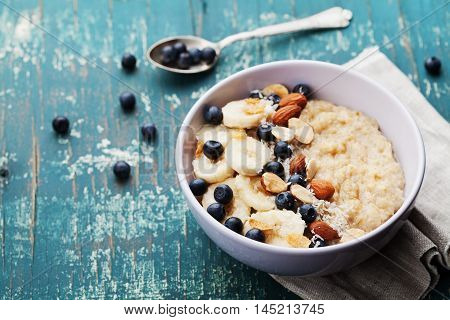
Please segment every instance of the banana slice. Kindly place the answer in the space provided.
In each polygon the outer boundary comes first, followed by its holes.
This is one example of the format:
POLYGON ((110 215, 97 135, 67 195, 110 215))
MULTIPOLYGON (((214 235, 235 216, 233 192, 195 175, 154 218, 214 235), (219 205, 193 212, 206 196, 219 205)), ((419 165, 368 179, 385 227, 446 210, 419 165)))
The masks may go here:
POLYGON ((219 161, 214 162, 209 159, 202 153, 199 158, 193 160, 193 169, 196 177, 204 180, 209 183, 217 183, 223 181, 228 178, 233 176, 234 170, 229 166, 224 158, 217 160, 219 161))
POLYGON ((267 113, 266 107, 271 106, 272 102, 264 99, 248 98, 250 99, 239 100, 230 102, 222 108, 223 116, 223 122, 225 126, 230 128, 249 129, 257 127, 260 123, 263 120, 267 117, 267 113))
POLYGON ((266 163, 271 160, 271 150, 263 143, 251 137, 246 136, 239 139, 232 139, 225 151, 225 158, 229 166, 242 175, 250 176, 254 176, 258 174, 266 163))
POLYGON ((207 141, 212 140, 220 142, 223 146, 225 148, 228 144, 228 143, 231 139, 231 133, 225 126, 221 125, 217 126, 209 125, 204 125, 196 134, 196 136, 197 140, 203 144, 207 141))
POLYGON ((280 84, 271 84, 267 86, 262 90, 263 95, 267 96, 271 94, 275 94, 281 97, 282 98, 290 93, 289 92, 289 91, 284 85, 280 84))
POLYGON ((251 216, 244 226, 244 233, 252 228, 260 228, 266 234, 266 243, 280 246, 293 247, 305 247, 309 246, 310 240, 303 236, 306 225, 304 221, 302 220, 300 215, 296 214, 292 211, 286 210, 271 210, 269 211, 264 211, 253 214, 251 216))
POLYGON ((214 198, 214 191, 217 186, 221 184, 225 184, 229 186, 233 191, 233 199, 231 203, 226 206, 226 216, 224 221, 230 217, 236 217, 240 219, 244 224, 250 216, 251 208, 240 198, 235 182, 235 178, 229 178, 219 183, 213 184, 209 186, 207 192, 203 196, 202 202, 202 206, 206 209, 211 204, 216 202, 214 198))
POLYGON ((258 211, 265 211, 270 210, 275 208, 275 197, 265 192, 263 188, 260 183, 260 177, 248 177, 241 175, 235 176, 235 181, 236 187, 240 197, 248 206, 253 208, 258 211))

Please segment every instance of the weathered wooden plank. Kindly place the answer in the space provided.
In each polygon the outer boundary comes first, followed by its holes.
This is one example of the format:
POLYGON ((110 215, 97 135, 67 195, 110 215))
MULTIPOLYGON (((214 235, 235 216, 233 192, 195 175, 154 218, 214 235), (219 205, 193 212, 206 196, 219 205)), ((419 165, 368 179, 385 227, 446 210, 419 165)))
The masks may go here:
MULTIPOLYGON (((441 1, 420 2, 417 6, 407 1, 332 1, 308 2, 291 0, 275 1, 218 1, 184 0, 166 2, 150 0, 122 1, 13 1, 8 4, 48 30, 50 34, 20 20, 14 12, 0 5, 0 42, 0 156, 9 153, 11 175, 8 185, 0 189, 0 298, 123 298, 127 299, 152 298, 296 298, 265 274, 244 266, 219 250, 202 232, 187 209, 176 183, 173 154, 178 126, 194 101, 211 85, 237 71, 264 62, 285 59, 313 59, 342 63, 350 59, 367 46, 383 43, 439 5, 441 1), (214 71, 194 76, 173 75, 150 67, 143 57, 147 46, 160 38, 176 34, 197 34, 216 42, 229 34, 313 14, 333 5, 341 5, 354 11, 354 18, 350 27, 339 31, 304 32, 233 44, 223 52, 223 56, 214 71), (132 180, 125 184, 117 184, 111 172, 112 162, 123 157, 133 164, 132 180), (73 122, 72 135, 66 139, 56 137, 51 130, 51 120, 57 114, 66 114, 73 122), (131 115, 122 114, 116 97, 124 90, 132 90, 138 95, 138 109, 131 115), (149 147, 140 139, 139 126, 146 122, 157 122, 159 135, 157 143, 149 147), (120 67, 120 55, 126 51, 135 52, 139 61, 138 70, 132 74, 125 74, 120 67)), ((444 76, 432 78, 425 73, 422 64, 425 57, 432 54, 445 58, 448 53, 448 11, 441 10, 382 49, 421 89, 427 97, 445 117, 449 118, 448 91, 445 75, 448 70, 444 61, 444 76)), ((447 274, 440 283, 439 290, 445 291, 450 281, 447 274)))

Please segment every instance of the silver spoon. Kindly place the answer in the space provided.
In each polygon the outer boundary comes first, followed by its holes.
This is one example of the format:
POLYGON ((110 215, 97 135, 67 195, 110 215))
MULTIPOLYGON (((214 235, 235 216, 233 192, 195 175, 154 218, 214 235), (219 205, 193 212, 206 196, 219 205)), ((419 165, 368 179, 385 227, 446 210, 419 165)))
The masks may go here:
POLYGON ((334 7, 308 17, 288 22, 259 28, 254 30, 231 35, 216 43, 194 36, 180 36, 165 38, 157 42, 150 47, 147 52, 147 57, 152 64, 157 67, 175 73, 192 74, 206 71, 212 68, 218 60, 222 49, 234 42, 259 37, 263 37, 292 32, 317 29, 344 28, 348 26, 352 17, 352 11, 338 7, 334 7), (216 56, 213 62, 209 64, 202 62, 200 64, 191 66, 189 69, 182 69, 162 64, 161 50, 164 46, 173 44, 178 41, 183 42, 187 48, 197 48, 201 49, 207 47, 213 48, 216 52, 216 56))

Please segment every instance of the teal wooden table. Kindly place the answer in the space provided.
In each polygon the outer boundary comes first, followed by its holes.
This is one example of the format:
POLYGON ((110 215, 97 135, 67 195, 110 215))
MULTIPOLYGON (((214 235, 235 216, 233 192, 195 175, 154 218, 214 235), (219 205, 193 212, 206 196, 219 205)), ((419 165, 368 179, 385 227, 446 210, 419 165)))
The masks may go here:
MULTIPOLYGON (((0 299, 76 299, 89 298, 158 299, 162 298, 271 299, 298 298, 272 280, 270 276, 241 264, 219 250, 199 228, 185 204, 176 182, 173 154, 178 126, 192 104, 207 88, 236 71, 265 62, 284 59, 311 59, 343 63, 355 56, 367 46, 386 43, 382 49, 413 82, 444 117, 450 119, 448 72, 449 6, 433 11, 447 1, 243 1, 191 1, 41 0, 0 0, 0 155, 11 173, 0 188, 0 299), (336 4, 353 10, 354 18, 348 29, 337 31, 306 32, 238 43, 226 48, 218 65, 212 72, 194 76, 177 76, 152 68, 144 58, 147 47, 159 38, 179 34, 196 34, 211 40, 218 40, 233 33, 309 15, 336 4), (113 178, 111 166, 118 159, 125 159, 133 165, 131 182, 120 185, 113 178), (71 137, 59 138, 52 133, 51 120, 57 113, 68 116, 72 124, 71 137), (125 90, 134 90, 138 96, 138 108, 134 114, 123 114, 118 105, 118 95, 125 90), (155 122, 160 130, 157 143, 149 146, 140 139, 139 126, 146 122, 155 122), (430 55, 442 57, 444 70, 440 77, 430 77, 423 69, 423 60, 430 55), (138 70, 127 75, 120 69, 120 57, 127 50, 138 56, 138 70), (419 20, 419 24, 405 32, 399 32, 419 20)), ((449 295, 450 276, 444 273, 437 289, 449 295)), ((441 297, 432 293, 429 298, 441 297)))

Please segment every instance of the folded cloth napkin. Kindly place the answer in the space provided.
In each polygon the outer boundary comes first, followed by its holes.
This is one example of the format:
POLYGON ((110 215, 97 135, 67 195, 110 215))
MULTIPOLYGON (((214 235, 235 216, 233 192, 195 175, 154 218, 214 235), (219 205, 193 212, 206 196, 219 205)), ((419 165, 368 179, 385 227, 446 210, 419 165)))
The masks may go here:
POLYGON ((407 107, 415 119, 421 131, 426 149, 427 165, 425 179, 409 219, 393 240, 381 251, 382 255, 376 254, 371 258, 347 271, 328 276, 308 278, 273 276, 275 280, 301 297, 307 299, 415 299, 422 298, 434 288, 439 279, 439 268, 450 269, 450 155, 450 125, 427 101, 408 78, 376 47, 364 50, 359 56, 347 63, 345 67, 351 68, 373 79, 390 91, 407 107))

